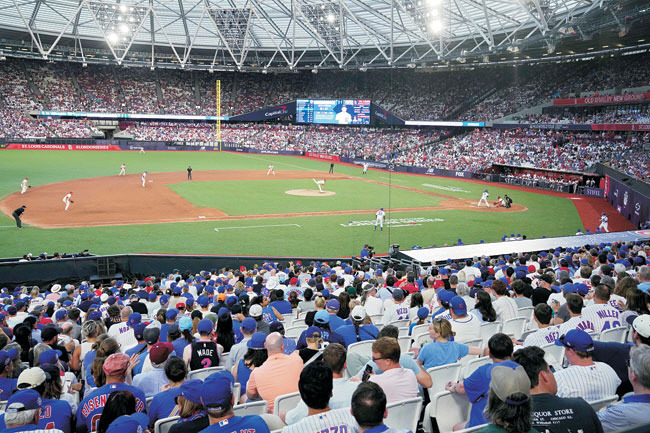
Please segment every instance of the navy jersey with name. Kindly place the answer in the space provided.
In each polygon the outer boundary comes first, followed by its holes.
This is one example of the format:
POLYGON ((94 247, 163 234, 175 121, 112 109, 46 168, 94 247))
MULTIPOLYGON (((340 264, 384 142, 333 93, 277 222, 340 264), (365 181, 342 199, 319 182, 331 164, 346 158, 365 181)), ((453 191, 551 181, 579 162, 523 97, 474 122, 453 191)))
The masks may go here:
POLYGON ((268 426, 260 416, 255 415, 242 416, 244 417, 235 416, 231 418, 223 420, 217 423, 212 425, 201 431, 201 433, 270 433, 268 426))
POLYGON ((130 391, 134 396, 136 400, 136 412, 146 412, 146 400, 144 392, 138 388, 124 383, 111 383, 98 388, 83 399, 80 403, 77 412, 77 433, 93 432, 97 430, 98 424, 107 401, 110 394, 115 391, 130 391))

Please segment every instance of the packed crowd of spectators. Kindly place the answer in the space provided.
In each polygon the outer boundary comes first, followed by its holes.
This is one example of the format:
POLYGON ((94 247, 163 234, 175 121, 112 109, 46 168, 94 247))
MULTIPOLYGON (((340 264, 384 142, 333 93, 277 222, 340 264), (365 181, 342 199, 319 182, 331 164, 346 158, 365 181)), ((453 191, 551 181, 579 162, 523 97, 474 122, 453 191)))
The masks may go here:
POLYGON ((267 433, 282 429, 282 433, 310 433, 327 430, 408 432, 419 418, 428 433, 434 422, 446 425, 452 413, 431 412, 430 399, 439 392, 451 393, 471 407, 468 418, 460 414, 456 428, 484 426, 484 433, 517 427, 516 432, 552 429, 614 432, 621 428, 650 424, 650 245, 640 242, 616 243, 555 248, 522 254, 450 260, 405 270, 370 264, 365 246, 357 262, 265 262, 255 266, 163 274, 107 284, 56 282, 43 287, 24 285, 0 289, 0 398, 6 409, 0 417, 0 432, 41 430, 48 433, 125 433, 151 431, 159 419, 172 423, 170 432, 225 433, 235 428, 267 433), (410 399, 423 399, 422 411, 385 419, 385 410, 410 399), (300 395, 287 409, 273 407, 281 396, 300 395), (257 402, 263 403, 256 416, 250 414, 257 402))
POLYGON ((547 123, 570 124, 633 124, 635 123, 650 124, 650 106, 646 106, 644 109, 607 111, 596 113, 572 113, 568 112, 554 113, 548 113, 536 115, 527 115, 519 119, 519 123, 547 123))
POLYGON ((165 114, 181 114, 194 115, 200 112, 194 93, 194 74, 180 70, 166 70, 163 72, 157 71, 163 96, 162 107, 165 114))

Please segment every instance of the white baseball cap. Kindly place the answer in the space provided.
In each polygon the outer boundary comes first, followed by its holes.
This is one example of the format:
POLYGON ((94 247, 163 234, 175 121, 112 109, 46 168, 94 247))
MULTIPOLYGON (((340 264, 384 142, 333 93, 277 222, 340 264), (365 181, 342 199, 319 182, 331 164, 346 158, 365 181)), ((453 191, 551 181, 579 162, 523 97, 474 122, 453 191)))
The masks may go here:
POLYGON ((107 302, 109 297, 109 295, 105 293, 103 293, 100 297, 101 302, 104 303, 102 302, 107 302))
POLYGON ((258 304, 254 304, 256 305, 251 306, 249 310, 249 315, 252 317, 258 317, 262 316, 263 311, 262 307, 258 304))
POLYGON ((362 305, 358 305, 353 308, 353 309, 350 315, 350 317, 356 321, 362 321, 366 318, 367 314, 365 309, 362 305))
POLYGON ((645 338, 650 338, 650 315, 646 314, 642 314, 644 315, 640 315, 634 320, 632 325, 635 331, 640 335, 645 338))

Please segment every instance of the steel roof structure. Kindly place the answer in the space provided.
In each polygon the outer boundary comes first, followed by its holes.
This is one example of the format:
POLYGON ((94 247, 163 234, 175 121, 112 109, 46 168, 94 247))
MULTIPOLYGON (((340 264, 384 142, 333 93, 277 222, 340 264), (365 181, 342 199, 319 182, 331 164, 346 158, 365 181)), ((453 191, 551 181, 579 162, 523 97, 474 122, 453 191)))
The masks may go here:
MULTIPOLYGON (((633 17, 627 9, 622 19, 621 0, 139 0, 0 0, 0 35, 25 36, 34 51, 44 58, 51 58, 63 47, 75 46, 73 56, 85 62, 102 52, 119 65, 130 61, 147 62, 153 67, 165 63, 184 68, 199 64, 216 69, 222 68, 246 70, 283 69, 414 67, 442 60, 455 60, 462 63, 468 58, 485 58, 501 52, 514 52, 534 46, 552 51, 558 40, 567 37, 588 38, 590 33, 612 24, 622 33, 633 17)), ((638 6, 632 11, 641 17, 649 11, 638 6)))

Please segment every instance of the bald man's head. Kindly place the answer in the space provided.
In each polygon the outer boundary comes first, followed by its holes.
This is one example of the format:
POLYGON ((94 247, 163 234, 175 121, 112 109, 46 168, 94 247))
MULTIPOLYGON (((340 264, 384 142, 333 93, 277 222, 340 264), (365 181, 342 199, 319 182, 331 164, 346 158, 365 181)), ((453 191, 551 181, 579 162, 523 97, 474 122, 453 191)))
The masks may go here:
POLYGON ((277 332, 273 332, 268 335, 266 339, 265 346, 269 354, 276 353, 281 353, 283 350, 283 338, 281 334, 277 332))

